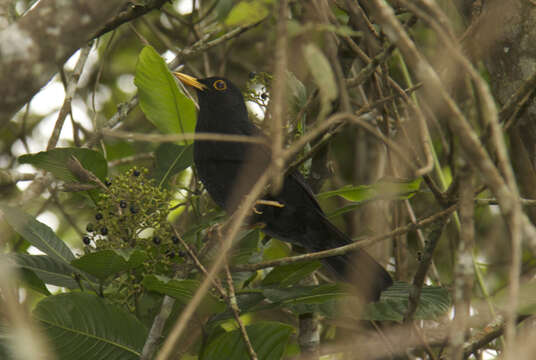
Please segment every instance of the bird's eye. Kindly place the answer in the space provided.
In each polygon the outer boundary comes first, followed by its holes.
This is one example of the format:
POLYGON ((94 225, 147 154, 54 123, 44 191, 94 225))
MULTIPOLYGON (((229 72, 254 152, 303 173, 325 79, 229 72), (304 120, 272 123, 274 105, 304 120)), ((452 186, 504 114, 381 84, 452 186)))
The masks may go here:
POLYGON ((217 90, 221 91, 227 89, 227 85, 225 81, 221 80, 218 80, 213 83, 213 87, 217 90))

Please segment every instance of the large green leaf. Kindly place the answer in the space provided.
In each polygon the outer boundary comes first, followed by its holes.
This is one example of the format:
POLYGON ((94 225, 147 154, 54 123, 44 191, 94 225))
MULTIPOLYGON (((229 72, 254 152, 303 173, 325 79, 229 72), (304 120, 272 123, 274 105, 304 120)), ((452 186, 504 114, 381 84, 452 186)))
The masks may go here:
POLYGON ((191 166, 193 162, 193 145, 178 145, 170 143, 163 143, 155 150, 155 178, 158 185, 161 186, 167 182, 170 177, 178 173, 191 166))
POLYGON ((299 314, 314 312, 320 312, 329 316, 334 316, 337 310, 336 301, 350 296, 344 285, 338 284, 322 284, 324 285, 303 286, 285 287, 287 288, 272 287, 263 289, 263 293, 273 304, 270 305, 284 306, 290 308, 294 313, 299 314))
POLYGON ((33 271, 25 269, 26 268, 21 268, 19 271, 20 278, 27 287, 42 294, 47 296, 51 294, 47 288, 45 284, 33 271))
POLYGON ((389 181, 383 180, 371 185, 350 186, 345 186, 336 190, 324 192, 317 195, 317 199, 323 199, 335 196, 339 196, 349 201, 358 202, 362 202, 377 198, 386 198, 407 199, 413 196, 418 191, 422 178, 411 181, 389 181))
POLYGON ((189 133, 195 130, 196 114, 195 107, 192 101, 179 91, 176 83, 165 62, 151 46, 145 46, 139 54, 134 83, 138 88, 138 94, 141 108, 148 120, 156 126, 158 130, 164 133, 189 133))
POLYGON ((53 346, 59 360, 100 360, 105 359, 122 360, 139 359, 148 332, 146 328, 132 315, 117 307, 107 303, 103 299, 89 293, 69 293, 48 297, 38 303, 33 313, 34 317, 38 320, 53 346))
MULTIPOLYGON (((389 321, 402 321, 404 316, 407 312, 409 295, 412 285, 404 282, 395 282, 392 286, 382 293, 378 302, 367 305, 361 317, 368 320, 389 321)), ((426 286, 422 288, 419 304, 415 314, 415 319, 433 319, 444 314, 448 310, 451 305, 450 297, 446 289, 440 287, 430 286, 426 286)))
MULTIPOLYGON (((259 360, 277 360, 281 359, 283 355, 290 336, 294 330, 291 326, 283 323, 265 321, 246 326, 246 331, 259 360)), ((249 360, 249 355, 245 344, 239 329, 227 332, 218 334, 208 339, 206 344, 202 351, 200 360, 220 360, 224 359, 241 360, 249 360)))
POLYGON ((63 241, 57 237, 52 229, 46 225, 38 221, 18 208, 0 204, 0 209, 3 213, 3 217, 15 231, 31 244, 37 248, 55 259, 65 263, 69 263, 75 258, 71 251, 63 241))
POLYGON ((314 261, 312 262, 301 262, 279 266, 275 268, 264 278, 262 283, 264 286, 273 285, 278 285, 282 287, 292 285, 296 283, 315 271, 323 265, 318 261, 314 261))
POLYGON ((78 182, 79 180, 69 169, 67 165, 69 160, 74 156, 82 165, 85 169, 91 172, 101 180, 104 181, 107 174, 107 163, 102 154, 96 151, 84 148, 57 148, 50 150, 41 152, 34 154, 21 155, 18 159, 19 163, 25 163, 30 164, 38 168, 51 172, 58 179, 69 182, 78 182))
MULTIPOLYGON (((79 284, 75 279, 75 274, 80 272, 69 265, 63 262, 46 255, 13 254, 7 256, 15 261, 16 265, 33 273, 46 284, 64 287, 74 289, 79 288, 79 284)), ((84 276, 81 280, 83 285, 87 280, 91 281, 91 285, 96 286, 98 285, 85 277, 84 276)))
POLYGON ((72 261, 71 264, 77 268, 82 270, 102 280, 106 279, 109 276, 140 266, 147 257, 147 254, 141 250, 128 251, 114 250, 103 250, 87 254, 79 258, 72 261))
MULTIPOLYGON (((199 281, 188 279, 169 279, 162 276, 149 275, 149 276, 144 277, 142 284, 148 290, 153 291, 173 297, 181 304, 187 304, 191 299, 200 285, 199 281)), ((200 306, 200 310, 203 312, 208 313, 218 312, 223 310, 225 306, 224 304, 220 302, 210 295, 207 295, 203 300, 200 306)))

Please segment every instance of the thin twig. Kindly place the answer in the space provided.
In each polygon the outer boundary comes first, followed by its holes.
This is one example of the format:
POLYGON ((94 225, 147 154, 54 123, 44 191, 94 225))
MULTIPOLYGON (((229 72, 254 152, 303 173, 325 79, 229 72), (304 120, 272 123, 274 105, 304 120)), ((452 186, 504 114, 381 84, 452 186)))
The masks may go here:
POLYGON ((67 116, 71 111, 71 103, 77 87, 78 81, 83 70, 93 44, 93 40, 86 45, 86 46, 81 49, 79 57, 72 74, 67 81, 66 92, 63 104, 60 110, 54 127, 50 138, 47 145, 47 150, 50 150, 56 147, 64 123, 67 116))
POLYGON ((278 14, 277 18, 276 33, 275 56, 274 79, 271 93, 270 110, 271 118, 270 127, 272 158, 276 165, 270 175, 271 179, 271 191, 275 194, 279 192, 283 183, 284 169, 284 163, 282 155, 283 151, 283 130, 285 122, 286 109, 287 105, 286 93, 287 83, 287 56, 288 36, 287 32, 288 10, 288 0, 279 0, 277 10, 278 14))
POLYGON ((174 142, 188 140, 206 140, 228 142, 238 142, 260 144, 267 144, 266 138, 262 137, 255 137, 243 135, 218 134, 210 133, 194 133, 172 134, 150 134, 136 133, 114 130, 104 128, 100 130, 101 136, 113 138, 117 138, 131 140, 162 143, 165 142, 174 142))
POLYGON ((240 318, 240 312, 237 301, 236 297, 232 278, 231 273, 227 264, 224 266, 227 285, 228 287, 228 302, 229 306, 238 325, 239 330, 248 350, 248 354, 251 360, 257 360, 258 358, 256 353, 252 345, 244 325, 240 318))
MULTIPOLYGON (((173 228, 174 233, 183 247, 194 263, 194 264, 198 269, 200 271, 208 278, 208 273, 206 269, 200 261, 196 255, 190 247, 184 240, 175 228, 173 228)), ((213 285, 217 290, 221 296, 225 297, 229 296, 220 283, 218 279, 213 279, 213 285)))
POLYGON ((409 300, 407 312, 404 315, 404 322, 408 323, 412 321, 420 301, 421 292, 425 282, 426 276, 432 260, 434 251, 446 225, 446 221, 440 222, 442 223, 437 224, 428 237, 428 240, 425 244, 425 246, 421 260, 413 281, 409 296, 409 300))

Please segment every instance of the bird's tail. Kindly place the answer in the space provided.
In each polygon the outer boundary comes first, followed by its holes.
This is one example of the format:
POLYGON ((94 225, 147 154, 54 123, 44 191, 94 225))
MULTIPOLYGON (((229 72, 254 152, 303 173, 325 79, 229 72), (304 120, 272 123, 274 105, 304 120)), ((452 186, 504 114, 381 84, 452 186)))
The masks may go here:
MULTIPOLYGON (((360 295, 367 301, 375 301, 379 299, 381 292, 391 286, 393 281, 386 269, 364 250, 357 249, 343 255, 330 257, 322 259, 324 263, 334 274, 338 279, 350 283, 356 287, 360 295)), ((317 251, 343 246, 353 242, 350 238, 333 225, 328 219, 323 216, 316 224, 314 231, 308 231, 308 241, 303 243, 314 244, 316 245, 308 250, 317 251)))
POLYGON ((377 301, 384 290, 391 286, 393 282, 391 277, 388 272, 365 251, 358 249, 346 254, 323 259, 323 261, 334 273, 340 280, 350 283, 356 287, 358 292, 363 298, 367 302, 377 301))

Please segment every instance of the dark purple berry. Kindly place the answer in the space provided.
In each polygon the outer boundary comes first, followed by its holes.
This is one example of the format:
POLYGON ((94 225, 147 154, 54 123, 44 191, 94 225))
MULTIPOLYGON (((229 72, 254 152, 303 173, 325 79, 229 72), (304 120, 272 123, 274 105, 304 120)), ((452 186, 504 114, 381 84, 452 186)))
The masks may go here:
POLYGON ((184 258, 185 256, 186 258, 186 253, 183 251, 179 251, 178 254, 179 256, 184 258))
POLYGON ((167 252, 166 255, 171 259, 175 257, 175 253, 173 252, 167 252))
POLYGON ((266 93, 262 93, 261 96, 262 99, 265 100, 268 98, 268 94, 266 93))
POLYGON ((112 185, 112 182, 108 180, 106 180, 105 183, 106 186, 109 187, 112 185))
POLYGON ((171 238, 173 243, 176 244, 178 244, 179 240, 180 239, 176 236, 174 234, 171 238))
POLYGON ((249 74, 249 79, 254 79, 256 77, 257 73, 255 71, 251 71, 249 74))
POLYGON ((88 223, 86 227, 86 231, 89 232, 93 232, 94 230, 94 225, 92 223, 88 223))
POLYGON ((127 202, 125 200, 121 200, 119 204, 120 208, 125 209, 127 206, 127 202))
POLYGON ((140 176, 141 172, 138 170, 134 170, 133 172, 133 176, 137 177, 140 176))
POLYGON ((95 219, 98 220, 104 219, 103 218, 103 217, 102 213, 98 213, 95 215, 95 219))
POLYGON ((91 244, 90 243, 90 238, 88 236, 84 236, 82 239, 84 244, 87 245, 91 244))
POLYGON ((159 245, 161 243, 161 239, 157 236, 154 236, 153 239, 153 243, 157 245, 159 245))
POLYGON ((134 214, 136 214, 138 211, 136 207, 134 206, 130 206, 130 208, 129 208, 131 213, 134 214))
POLYGON ((100 233, 104 236, 108 234, 108 230, 107 227, 103 227, 100 229, 100 233))

